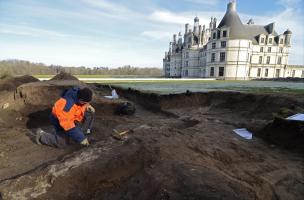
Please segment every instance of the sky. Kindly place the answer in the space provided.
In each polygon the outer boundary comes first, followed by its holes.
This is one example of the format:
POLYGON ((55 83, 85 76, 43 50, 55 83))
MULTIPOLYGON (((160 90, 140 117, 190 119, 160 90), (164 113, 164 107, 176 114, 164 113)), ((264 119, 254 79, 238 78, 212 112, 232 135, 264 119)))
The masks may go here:
MULTIPOLYGON (((0 0, 0 60, 7 59, 16 59, 66 66, 109 67, 117 67, 127 65, 139 67, 162 67, 162 60, 174 33, 184 32, 184 23, 193 24, 193 19, 196 15, 200 18, 200 24, 209 24, 211 15, 220 21, 225 13, 228 0, 93 0, 0 0)), ((289 64, 297 64, 304 65, 304 0, 237 0, 237 9, 240 17, 245 24, 251 17, 257 25, 265 25, 276 21, 276 31, 281 35, 288 27, 292 32, 292 47, 290 51, 289 64)))

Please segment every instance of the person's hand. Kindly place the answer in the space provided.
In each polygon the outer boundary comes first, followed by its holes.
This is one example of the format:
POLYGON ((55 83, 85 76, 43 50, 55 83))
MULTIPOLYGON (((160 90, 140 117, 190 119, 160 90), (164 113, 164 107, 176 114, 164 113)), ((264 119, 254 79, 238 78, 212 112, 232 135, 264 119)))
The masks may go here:
POLYGON ((89 111, 95 113, 95 108, 93 106, 89 105, 87 107, 87 111, 89 111))

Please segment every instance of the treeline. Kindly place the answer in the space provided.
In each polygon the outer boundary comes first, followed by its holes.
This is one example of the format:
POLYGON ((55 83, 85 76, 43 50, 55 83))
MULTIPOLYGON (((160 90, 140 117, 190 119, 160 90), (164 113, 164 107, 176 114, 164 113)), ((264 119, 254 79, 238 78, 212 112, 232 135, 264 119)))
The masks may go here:
POLYGON ((121 76, 126 75, 142 76, 151 77, 158 77, 162 76, 162 69, 156 68, 143 68, 128 66, 130 65, 116 68, 99 67, 89 68, 83 66, 81 67, 66 67, 55 65, 50 65, 48 66, 42 63, 33 63, 28 61, 18 60, 2 60, 0 63, 0 76, 7 75, 54 75, 61 72, 66 72, 75 75, 111 75, 115 76, 117 75, 121 76))

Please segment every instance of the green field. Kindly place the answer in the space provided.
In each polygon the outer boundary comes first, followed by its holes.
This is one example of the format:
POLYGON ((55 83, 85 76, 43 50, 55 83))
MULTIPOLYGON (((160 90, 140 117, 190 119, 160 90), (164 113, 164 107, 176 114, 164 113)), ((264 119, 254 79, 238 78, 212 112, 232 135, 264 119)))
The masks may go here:
MULTIPOLYGON (((146 76, 132 75, 74 75, 75 77, 80 78, 151 78, 150 76, 146 76)), ((39 78, 51 78, 56 75, 33 75, 34 77, 39 78)), ((155 77, 158 78, 160 77, 155 77)))
POLYGON ((147 92, 153 92, 162 94, 175 93, 183 93, 188 90, 192 92, 217 91, 238 91, 242 92, 265 93, 287 94, 304 95, 304 83, 293 83, 279 82, 257 81, 215 81, 193 82, 187 82, 157 82, 141 82, 131 83, 123 82, 125 83, 117 82, 112 82, 109 84, 125 88, 131 88, 147 92))
MULTIPOLYGON (((198 80, 173 79, 155 80, 122 80, 117 77, 110 76, 104 75, 76 75, 77 78, 100 78, 101 80, 87 81, 84 82, 91 83, 98 83, 106 85, 112 85, 124 88, 131 88, 139 90, 146 92, 150 92, 163 94, 176 93, 183 93, 188 90, 192 92, 217 91, 238 91, 243 92, 281 94, 290 94, 304 97, 304 83, 290 82, 266 81, 243 81, 203 80, 198 79, 198 80), (102 80, 103 78, 118 78, 115 80, 102 80)), ((48 75, 38 75, 34 77, 41 78, 52 78, 48 75)), ((134 78, 125 76, 122 78, 134 78)))

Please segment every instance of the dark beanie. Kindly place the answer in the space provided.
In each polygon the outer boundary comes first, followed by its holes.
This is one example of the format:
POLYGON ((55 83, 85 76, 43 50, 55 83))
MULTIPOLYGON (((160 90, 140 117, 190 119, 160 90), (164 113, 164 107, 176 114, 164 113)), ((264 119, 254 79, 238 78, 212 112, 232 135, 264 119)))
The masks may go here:
POLYGON ((92 91, 88 88, 84 88, 79 90, 77 95, 78 99, 83 101, 86 102, 90 102, 92 99, 92 91))

